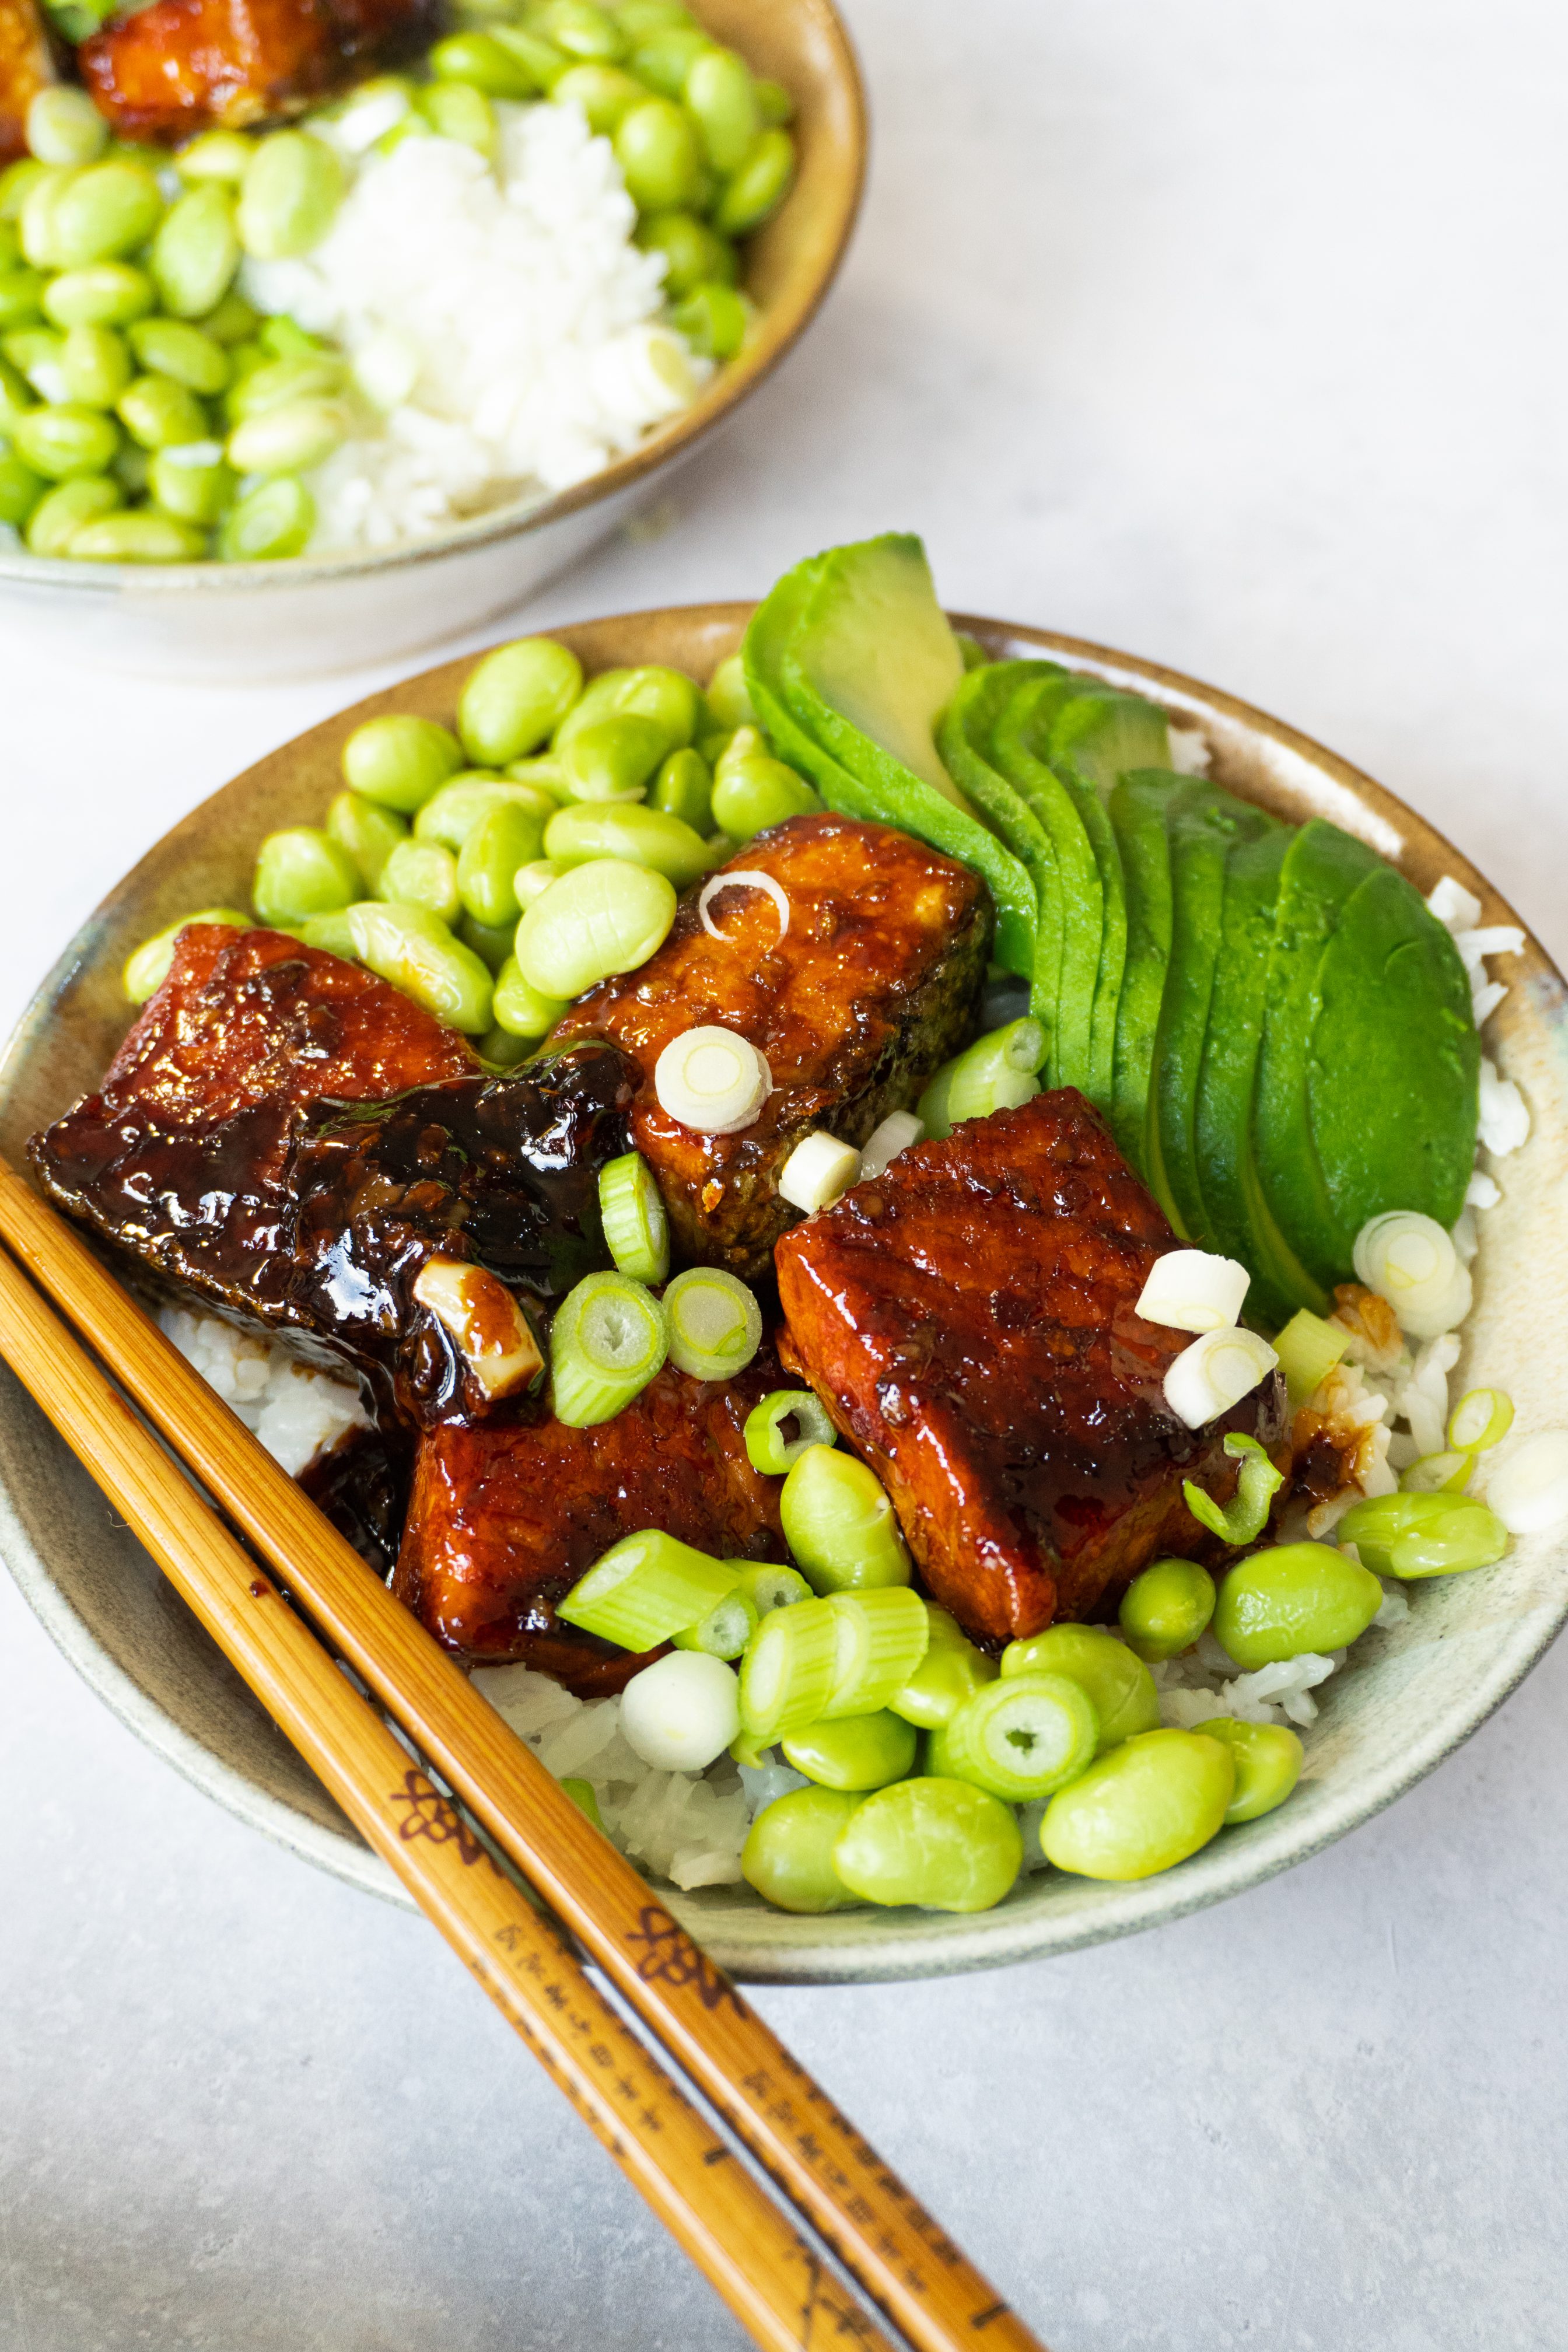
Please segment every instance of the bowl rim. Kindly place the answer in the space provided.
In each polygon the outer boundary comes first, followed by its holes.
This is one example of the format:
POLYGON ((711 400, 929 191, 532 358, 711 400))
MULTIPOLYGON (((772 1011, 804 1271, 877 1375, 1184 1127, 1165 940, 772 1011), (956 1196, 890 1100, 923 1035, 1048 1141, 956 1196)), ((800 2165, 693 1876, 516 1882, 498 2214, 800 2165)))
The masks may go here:
POLYGON ((753 339, 731 360, 721 364, 689 407, 647 433, 634 449, 562 491, 520 498, 434 533, 383 550, 311 559, 300 557, 227 564, 211 557, 175 564, 84 563, 0 548, 0 586, 21 586, 58 595, 117 596, 132 587, 143 598, 174 597, 197 590, 240 599, 282 586, 322 585, 418 567, 546 528, 574 513, 631 489, 658 469, 691 454, 699 439, 728 421, 783 362, 813 320, 836 280, 855 228, 866 186, 868 122, 865 85, 856 49, 834 0, 788 0, 790 5, 814 22, 831 53, 831 73, 847 113, 848 135, 837 201, 828 211, 829 231, 813 273, 802 287, 763 310, 753 339))
MULTIPOLYGON (((1070 1919, 1007 1906, 969 1916, 902 1911, 889 1916, 884 1931, 843 1942, 827 1921, 749 1908, 719 1924, 709 1902, 659 1885, 658 1893, 721 1965, 743 1980, 806 1983, 891 1981, 986 1969, 1113 1940, 1204 1909, 1303 1862, 1384 1810, 1468 1739, 1533 1668, 1568 1619, 1568 1553, 1557 1565, 1549 1599, 1500 1627, 1465 1698, 1420 1723, 1395 1759, 1345 1786, 1311 1821, 1293 1829, 1289 1807, 1229 1833, 1174 1869, 1142 1882, 1092 1886, 1092 1899, 1070 1919), (735 1925, 755 1919, 755 1934, 735 1925)), ((1413 845, 1482 899, 1485 923, 1517 923, 1527 942, 1518 968, 1555 993, 1557 1026, 1568 1031, 1568 985, 1531 933, 1467 856, 1395 795, 1311 739, 1245 701, 1170 667, 1060 633, 954 612, 948 617, 996 657, 1053 657, 1110 685, 1147 692, 1178 719, 1226 723, 1298 761, 1335 788, 1339 816, 1392 860, 1413 845)), ((4 1480, 0 1477, 0 1554, 43 1627, 113 1714, 194 1783, 255 1828, 349 1883, 408 1906, 408 1898, 367 1846, 301 1811, 217 1756, 152 1696, 81 1618, 26 1530, 4 1480)), ((82 966, 87 936, 133 891, 141 870, 201 807, 153 845, 86 920, 35 993, 0 1059, 0 1097, 8 1090, 13 1068, 49 1020, 58 992, 82 966)), ((682 620, 691 628, 741 627, 756 606, 751 601, 647 609, 572 625, 560 630, 593 658, 594 642, 643 625, 682 620)), ((433 666, 303 731, 258 764, 345 732, 362 718, 392 708, 411 687, 466 670, 473 656, 433 666)), ((837 1916, 866 1924, 859 1909, 837 1916)))

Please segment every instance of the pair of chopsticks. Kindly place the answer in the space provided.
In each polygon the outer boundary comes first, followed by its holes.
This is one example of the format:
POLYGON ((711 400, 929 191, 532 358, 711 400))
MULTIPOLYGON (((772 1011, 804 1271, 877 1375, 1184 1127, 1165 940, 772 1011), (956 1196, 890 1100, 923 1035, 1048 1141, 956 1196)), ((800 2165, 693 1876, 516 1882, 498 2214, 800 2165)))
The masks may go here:
POLYGON ((521 1740, 59 1217, 0 1160, 0 1325, 1 1354, 300 1752, 558 2083, 759 2346, 824 2347, 832 2336, 891 2352, 888 2337, 847 2294, 799 2225, 809 2227, 917 2352, 1042 2352, 1033 2336, 521 1740), (661 2044, 662 2055, 712 2107, 784 2193, 784 2210, 584 1971, 573 1937, 661 2044), (554 1916, 546 1916, 491 1856, 476 1822, 554 1916), (382 1713, 396 1722, 473 1822, 395 1739, 382 1713), (181 1461, 221 1509, 223 1519, 192 1487, 181 1461), (374 1697, 372 1706, 338 1666, 341 1658, 374 1697), (179 1458, 171 1461, 132 1404, 179 1458))

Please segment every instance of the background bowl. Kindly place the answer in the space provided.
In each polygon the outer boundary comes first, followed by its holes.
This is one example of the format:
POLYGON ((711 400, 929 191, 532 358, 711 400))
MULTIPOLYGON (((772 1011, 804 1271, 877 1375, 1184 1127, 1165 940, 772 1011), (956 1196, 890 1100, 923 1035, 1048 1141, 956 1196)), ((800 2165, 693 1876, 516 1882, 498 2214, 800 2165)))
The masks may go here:
POLYGON ((780 212, 747 243, 743 285, 762 310, 758 329, 743 352, 721 369, 690 408, 647 436, 634 451, 563 493, 510 505, 387 551, 316 561, 166 565, 93 564, 0 551, 0 632, 13 646, 30 636, 56 646, 66 640, 92 665, 151 675, 233 681, 302 676, 380 663, 447 639, 510 607, 572 563, 650 499, 773 370, 807 325, 830 286, 848 242, 863 185, 866 148, 865 100, 854 51, 830 0, 694 0, 694 12, 716 38, 738 49, 758 73, 782 81, 796 100, 797 179, 780 212))
MULTIPOLYGON (((855 1911, 814 1920, 772 1911, 742 1887, 668 1897, 716 1958, 746 1979, 806 1981, 884 1979, 985 1966, 1091 1944, 1173 1918, 1256 1884, 1354 1829, 1451 1752, 1531 1669, 1568 1614, 1568 1540, 1548 1534, 1518 1540, 1498 1568, 1412 1587, 1413 1612, 1401 1628, 1369 1634, 1323 1690, 1302 1784, 1284 1809, 1224 1835, 1184 1865, 1138 1885, 1098 1885, 1049 1873, 1025 1879, 998 1910, 975 1916, 855 1911)), ((0 1369, 0 1547, 31 1604, 68 1656, 123 1721, 220 1802, 291 1848, 365 1889, 405 1899, 8 1373, 0 1369)), ((197 809, 157 845, 83 927, 34 1000, 0 1068, 0 1152, 20 1164, 26 1137, 96 1083, 131 1018, 117 976, 131 946, 185 909, 247 898, 255 843, 273 826, 317 820, 338 782, 341 744, 362 719, 395 709, 450 719, 467 657, 374 697, 274 752, 197 809)), ((1568 991, 1538 945, 1506 965, 1510 992, 1488 1030, 1488 1048, 1523 1088, 1533 1116, 1530 1143, 1503 1165, 1504 1201, 1487 1213, 1458 1381, 1505 1389, 1526 1433, 1563 1421, 1560 1365, 1568 1348, 1568 1252, 1560 1194, 1568 1146, 1568 991)), ((1463 856, 1390 794, 1318 746, 1253 709, 1177 674, 1073 639, 958 615, 994 656, 1050 655, 1081 673, 1147 694, 1210 742, 1217 779, 1289 820, 1321 814, 1364 839, 1426 890, 1447 872, 1480 896, 1489 924, 1518 919, 1463 856)), ((670 662, 702 678, 739 643, 751 606, 728 604, 627 615, 556 631, 592 671, 618 663, 670 662)))

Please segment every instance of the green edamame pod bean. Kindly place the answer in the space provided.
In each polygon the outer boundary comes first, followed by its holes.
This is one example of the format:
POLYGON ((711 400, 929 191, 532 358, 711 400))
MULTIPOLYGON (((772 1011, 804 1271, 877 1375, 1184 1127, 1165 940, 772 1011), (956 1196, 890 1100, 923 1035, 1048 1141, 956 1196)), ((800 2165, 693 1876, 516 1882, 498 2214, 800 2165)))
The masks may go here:
POLYGON ((1197 1732, 1161 1728, 1141 1733, 1120 1744, 1052 1799, 1040 1823, 1040 1843, 1047 1859, 1059 1869, 1096 1879, 1121 1882, 1140 1879, 1173 1866, 1205 1846, 1222 1826, 1234 1792, 1236 1774, 1232 1752, 1223 1740, 1197 1732))
POLYGON ((464 914, 457 928, 459 939, 478 955, 493 975, 499 975, 511 956, 516 927, 515 922, 494 927, 476 922, 471 916, 464 914))
POLYGON ((33 508, 25 534, 28 551, 39 556, 61 558, 68 554, 70 541, 82 526, 121 508, 125 497, 120 484, 99 474, 67 479, 50 491, 33 508))
POLYGON ((342 170, 335 152, 321 141, 300 131, 276 131, 258 142, 241 187, 236 224, 243 251, 259 260, 271 260, 302 255, 320 243, 331 226, 343 193, 342 170))
POLYGON ((552 754, 533 759, 522 759, 507 763, 505 773, 508 780, 528 784, 556 805, 563 805, 572 798, 558 761, 552 754))
POLYGON ((322 463, 341 446, 351 430, 350 413, 340 400, 316 399, 286 403, 248 418, 235 428, 226 446, 229 461, 240 473, 296 474, 309 472, 322 463))
POLYGON ((477 1049, 483 1060, 491 1066, 504 1072, 512 1069, 528 1059, 535 1049, 531 1040, 514 1035, 499 1026, 493 1026, 478 1043, 477 1049))
POLYGON ((216 442, 198 442, 159 450, 150 459, 149 484, 158 507, 182 521, 204 527, 216 523, 232 506, 237 491, 237 478, 225 461, 220 445, 216 442))
POLYGON ((582 665, 570 649, 549 638, 534 636, 495 648, 477 664, 466 681, 458 701, 458 731, 471 759, 479 765, 500 768, 534 751, 559 728, 583 688, 582 665))
POLYGON ((548 1034, 567 1009, 563 1000, 542 993, 523 977, 514 953, 504 961, 497 976, 493 1007, 496 1024, 511 1034, 526 1039, 539 1039, 548 1034))
POLYGON ((49 329, 36 326, 11 330, 0 341, 6 361, 19 370, 28 385, 45 400, 58 403, 65 395, 60 366, 64 350, 64 338, 49 329))
POLYGON ((256 142, 237 131, 218 129, 199 135, 177 152, 173 162, 181 178, 191 184, 215 184, 236 189, 243 181, 256 152, 256 142))
POLYGON ((747 157, 723 186, 710 216, 718 232, 737 238, 752 234, 777 211, 787 194, 795 174, 795 157, 794 142, 788 131, 778 126, 762 131, 747 157))
POLYGON ((228 188, 214 179, 194 188, 175 200, 159 226, 149 256, 150 269, 166 310, 176 320, 197 320, 213 310, 231 286, 241 257, 234 199, 228 188))
POLYGON ((669 100, 679 99, 692 64, 712 45, 710 37, 692 23, 653 33, 634 50, 628 67, 637 79, 669 100))
POLYGON ((707 699, 713 716, 720 727, 731 732, 742 727, 756 727, 758 722, 746 683, 742 655, 736 653, 722 662, 715 671, 706 689, 707 699))
POLYGON ((499 140, 499 123, 491 100, 484 91, 466 81, 438 79, 424 87, 418 93, 419 110, 437 135, 468 145, 488 159, 495 157, 499 140))
POLYGON ((267 317, 257 328, 257 339, 265 352, 279 360, 313 359, 324 356, 330 361, 333 358, 324 342, 288 316, 279 314, 267 317))
POLYGON ((1303 1745, 1295 1732, 1280 1725, 1253 1723, 1227 1717, 1214 1717, 1197 1727, 1204 1734, 1222 1741, 1231 1752, 1235 1774, 1234 1791, 1224 1818, 1227 1825, 1259 1818, 1285 1801, 1300 1780, 1303 1760, 1303 1745))
POLYGON ((627 191, 640 211, 661 211, 687 206, 699 195, 701 179, 701 161, 692 123, 681 108, 668 98, 655 97, 645 100, 623 115, 613 142, 627 191))
POLYGON ((715 822, 726 834, 741 843, 794 815, 815 812, 823 805, 816 793, 789 766, 763 753, 732 761, 723 761, 715 775, 712 795, 712 812, 715 822))
POLYGON ((357 961, 353 928, 347 908, 310 918, 298 927, 299 935, 306 944, 351 962, 357 961))
POLYGON ((200 322, 205 331, 226 349, 254 341, 261 322, 260 314, 236 290, 231 289, 213 309, 200 319, 200 322))
POLYGON ((205 554, 205 536, 198 530, 151 508, 133 511, 121 509, 82 525, 71 538, 68 553, 76 561, 150 563, 194 562, 205 554))
POLYGON ((618 22, 633 42, 646 40, 655 34, 673 27, 690 28, 694 20, 682 0, 620 0, 616 11, 618 22))
POLYGON ((84 324, 67 331, 58 363, 68 401, 104 411, 113 406, 132 379, 132 363, 123 340, 110 328, 84 324))
POLYGON ((70 174, 49 205, 47 235, 52 266, 68 270, 124 257, 145 244, 154 232, 164 208, 154 173, 142 163, 112 157, 70 174))
POLYGON ((796 1564, 818 1594, 910 1584, 913 1571, 889 1497, 869 1467, 855 1456, 823 1446, 813 1446, 797 1461, 785 1478, 778 1498, 785 1538, 796 1564))
POLYGON ((411 839, 398 844, 391 852, 383 869, 379 896, 387 901, 425 910, 449 925, 457 922, 460 909, 457 862, 450 852, 434 843, 411 839))
POLYGON ((709 869, 709 853, 705 841, 689 824, 664 813, 645 806, 589 803, 560 810, 551 817, 543 835, 543 847, 548 859, 563 868, 603 857, 621 858, 665 875, 679 891, 709 869))
POLYGON ((37 165, 36 175, 27 182, 17 214, 18 237, 23 258, 39 269, 56 269, 68 266, 58 245, 55 231, 55 213, 58 201, 78 174, 69 167, 37 165))
POLYGON ((844 1792, 868 1791, 904 1779, 913 1769, 918 1738, 912 1726, 885 1709, 878 1713, 822 1722, 784 1738, 782 1745, 785 1762, 820 1785, 844 1792))
POLYGON ((379 897, 384 868, 392 851, 409 835, 409 828, 403 816, 350 789, 337 793, 328 809, 326 820, 327 835, 353 859, 364 892, 379 897))
POLYGON ((12 451, 0 452, 0 522, 16 528, 24 526, 48 489, 47 481, 12 451))
POLYGON ((1157 1561, 1136 1577, 1122 1597, 1118 1616, 1128 1645, 1145 1662, 1167 1659, 1192 1646, 1205 1630, 1215 1611, 1215 1589, 1210 1573, 1196 1562, 1170 1559, 1157 1561))
POLYGON ((552 750, 558 760, 576 734, 609 718, 628 714, 653 720, 665 730, 664 753, 691 743, 705 712, 705 702, 694 682, 682 673, 658 664, 611 669, 592 678, 557 729, 552 750))
POLYGON ((1407 1579, 1465 1571, 1496 1563, 1507 1549, 1508 1532, 1500 1518, 1479 1500, 1455 1494, 1403 1493, 1369 1498, 1348 1512, 1336 1531, 1342 1541, 1354 1544, 1365 1565, 1379 1573, 1407 1579))
POLYGON ((79 166, 92 163, 101 154, 109 138, 109 125, 85 89, 56 82, 37 90, 28 104, 24 122, 27 149, 33 156, 48 164, 79 166))
POLYGON ((12 221, 0 217, 0 271, 7 271, 21 266, 22 258, 19 231, 12 221))
POLYGON ((531 79, 532 89, 548 93, 573 62, 565 52, 524 26, 500 22, 490 26, 490 36, 531 79))
POLYGON ((764 126, 786 125, 793 120, 795 112, 795 101, 787 89, 778 81, 765 77, 756 79, 755 87, 759 108, 764 126))
POLYGON ((304 485, 293 477, 283 477, 265 482, 236 502, 224 520, 216 552, 225 561, 263 561, 292 557, 303 551, 315 527, 315 503, 304 485))
POLYGON ((20 373, 7 359, 0 356, 0 434, 9 437, 17 420, 29 412, 34 404, 30 391, 20 373))
POLYGON ((727 284, 708 281, 698 286, 672 308, 671 323, 699 352, 720 361, 731 358, 740 350, 749 328, 752 312, 745 298, 727 284))
POLYGON ((79 325, 124 326, 152 311, 157 297, 149 274, 127 262, 109 261, 61 273, 48 281, 43 296, 43 314, 59 328, 68 329, 79 325))
POLYGON ((230 363, 237 378, 226 405, 235 422, 239 423, 294 401, 330 398, 342 394, 348 377, 342 362, 331 354, 298 354, 268 359, 263 348, 259 363, 242 362, 237 350, 230 354, 230 363))
POLYGON ((61 404, 34 408, 13 423, 10 435, 17 454, 37 472, 52 480, 66 480, 78 476, 100 476, 113 457, 121 437, 112 421, 99 410, 79 404, 61 404))
POLYGON ((414 827, 416 838, 434 840, 458 855, 477 825, 495 809, 511 807, 536 820, 541 827, 555 811, 555 802, 535 786, 513 782, 486 770, 463 770, 443 785, 417 814, 414 827))
POLYGON ((601 980, 638 967, 659 947, 674 921, 677 893, 665 877, 618 860, 601 859, 580 866, 562 875, 523 914, 517 933, 516 958, 523 977, 543 995, 570 1001, 601 980))
POLYGON ((665 289, 676 300, 704 282, 731 283, 737 265, 732 248, 692 213, 679 210, 654 214, 639 221, 635 240, 643 250, 661 252, 666 258, 665 289))
POLYGON ((149 450, 208 439, 210 431, 206 413, 188 388, 162 374, 142 374, 132 382, 116 404, 116 412, 137 444, 149 450))
POLYGON ((464 842, 457 861, 457 884, 463 908, 477 922, 495 928, 516 924, 522 911, 513 882, 516 872, 539 856, 542 833, 538 816, 515 803, 496 806, 479 819, 464 842))
POLYGON ((123 442, 114 457, 110 471, 128 499, 137 499, 149 493, 151 478, 151 459, 148 453, 133 443, 123 442))
POLYGON ((182 319, 153 317, 136 321, 128 331, 128 341, 142 367, 149 373, 166 377, 195 394, 211 396, 222 392, 230 381, 231 361, 225 348, 200 328, 182 319))
POLYGON ((999 1668, 1004 1678, 1025 1673, 1060 1674, 1080 1683, 1094 1705, 1100 1725, 1099 1747, 1101 1753, 1128 1738, 1152 1729, 1159 1724, 1158 1694, 1147 1665, 1113 1635, 1097 1627, 1063 1623, 1009 1644, 1003 1652, 999 1668))
POLYGON ((144 1003, 155 993, 170 971, 179 935, 191 925, 218 925, 242 929, 250 929, 251 918, 242 910, 220 907, 182 915, 133 950, 122 970, 122 987, 133 1003, 144 1003))
POLYGON ((364 722, 349 736, 342 751, 342 772, 350 787, 368 799, 405 814, 417 811, 464 764, 460 746, 449 730, 432 720, 404 714, 389 714, 364 722))
POLYGON ((436 43, 427 56, 430 70, 440 80, 465 83, 489 97, 513 100, 533 97, 542 85, 528 63, 510 46, 489 33, 470 31, 454 34, 436 43))
POLYGON ((43 299, 48 282, 40 270, 22 266, 0 275, 0 329, 8 331, 37 320, 43 314, 43 299))
POLYGON ((614 61, 626 54, 626 38, 609 13, 592 0, 552 0, 540 17, 540 27, 544 36, 570 57, 597 61, 614 61))
POLYGON ((309 825, 277 830, 259 845, 251 898, 259 921, 271 927, 286 927, 351 906, 360 896, 359 870, 351 856, 324 831, 309 825))
POLYGON ((933 1604, 928 1604, 931 1630, 926 1654, 912 1678, 889 1702, 890 1709, 912 1725, 932 1730, 949 1722, 965 1702, 998 1677, 998 1664, 970 1643, 952 1616, 933 1604))
POLYGON ((39 178, 50 169, 34 157, 24 156, 0 171, 0 220, 14 222, 18 218, 27 195, 39 178))
POLYGON ((631 712, 602 720, 574 734, 559 753, 562 769, 574 797, 584 801, 610 802, 639 799, 667 751, 665 731, 657 721, 631 712))
POLYGON ((556 80, 551 92, 552 102, 576 104, 584 114, 593 131, 600 135, 612 134, 627 111, 648 97, 645 87, 617 67, 604 63, 584 62, 573 66, 556 80))
POLYGON ((777 1907, 792 1913, 816 1915, 852 1906, 858 1899, 837 1874, 833 1863, 834 1850, 862 1801, 858 1797, 821 1787, 794 1790, 765 1807, 751 1828, 742 1854, 742 1872, 748 1884, 777 1907))
POLYGON ((832 1853, 835 1870, 853 1893, 881 1906, 912 1905, 965 1914, 993 1907, 1012 1889, 1022 1864, 1022 1838, 1012 1811, 993 1795, 965 1781, 926 1777, 899 1782, 866 1797, 840 1835, 832 1853))
POLYGON ((566 870, 545 858, 539 858, 520 868, 513 880, 521 906, 525 912, 566 870))
POLYGON ((1271 1547, 1250 1556, 1227 1571, 1220 1586, 1213 1622, 1213 1633, 1229 1655, 1247 1671, 1306 1654, 1324 1654, 1347 1646, 1365 1632, 1384 1599, 1377 1576, 1329 1544, 1299 1543, 1271 1547))
POLYGON ((423 908, 368 900, 348 909, 348 926, 357 960, 422 1005, 437 1018, 468 1034, 481 1034, 491 1026, 492 981, 483 963, 439 919, 423 908))
POLYGON ((693 59, 681 90, 685 106, 695 120, 707 163, 722 178, 735 173, 746 159, 763 127, 753 78, 743 59, 731 50, 711 47, 693 59))
POLYGON ((648 807, 680 822, 704 840, 712 828, 711 778, 707 763, 697 751, 689 747, 671 752, 661 765, 648 793, 648 807))

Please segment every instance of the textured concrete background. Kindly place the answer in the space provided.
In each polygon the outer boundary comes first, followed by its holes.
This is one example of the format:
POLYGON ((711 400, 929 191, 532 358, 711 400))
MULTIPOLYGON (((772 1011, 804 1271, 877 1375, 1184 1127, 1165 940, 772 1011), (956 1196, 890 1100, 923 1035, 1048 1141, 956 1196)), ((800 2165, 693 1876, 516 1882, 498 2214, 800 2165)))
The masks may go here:
MULTIPOLYGON (((897 523, 925 531, 949 602, 1075 631, 1181 665, 1272 708, 1369 769, 1435 818, 1488 869, 1562 960, 1565 445, 1562 421, 1568 26, 1542 0, 1329 0, 1310 13, 1219 0, 849 0, 878 124, 869 207, 841 289, 805 350, 679 488, 663 536, 613 547, 530 609, 530 625, 645 604, 752 593, 817 545, 897 523)), ((1557 1654, 1438 1775, 1344 1845, 1239 1903, 1139 1941, 999 1976, 896 1989, 764 1994, 763 2010, 1058 2352, 1489 2352, 1563 2346, 1562 1976, 1568 1657, 1557 1654)), ((0 2346, 19 2352, 734 2352, 737 2332, 431 1933, 272 1850, 155 1763, 93 1701, 0 1583, 0 2346)), ((383 676, 236 693, 153 688, 10 661, 1 646, 7 851, 0 1011, 14 1012, 76 921, 156 833, 229 773, 383 676)))

